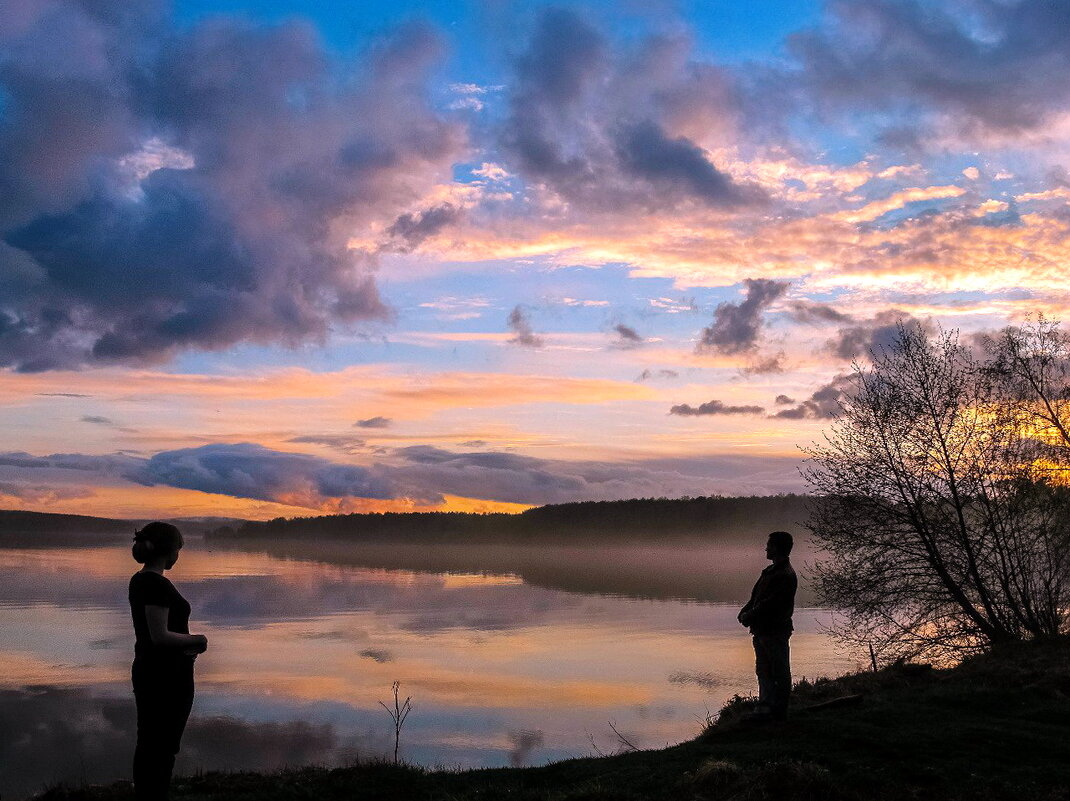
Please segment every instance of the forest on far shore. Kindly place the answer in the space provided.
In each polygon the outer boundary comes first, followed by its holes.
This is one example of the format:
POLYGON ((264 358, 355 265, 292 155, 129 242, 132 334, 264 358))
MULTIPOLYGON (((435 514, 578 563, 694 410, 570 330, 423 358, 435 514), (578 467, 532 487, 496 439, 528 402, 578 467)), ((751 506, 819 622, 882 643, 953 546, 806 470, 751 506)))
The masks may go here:
POLYGON ((85 541, 105 539, 110 540, 132 532, 133 521, 66 514, 45 513, 19 510, 0 510, 0 541, 25 538, 70 536, 79 541, 85 541))
POLYGON ((539 506, 517 514, 444 512, 368 513, 277 519, 264 522, 247 521, 237 526, 220 526, 209 534, 221 538, 299 538, 326 537, 370 541, 490 541, 544 539, 560 540, 599 539, 657 540, 667 537, 707 538, 732 536, 733 540, 782 528, 797 533, 807 517, 810 496, 790 494, 776 496, 653 498, 612 501, 591 501, 539 506))

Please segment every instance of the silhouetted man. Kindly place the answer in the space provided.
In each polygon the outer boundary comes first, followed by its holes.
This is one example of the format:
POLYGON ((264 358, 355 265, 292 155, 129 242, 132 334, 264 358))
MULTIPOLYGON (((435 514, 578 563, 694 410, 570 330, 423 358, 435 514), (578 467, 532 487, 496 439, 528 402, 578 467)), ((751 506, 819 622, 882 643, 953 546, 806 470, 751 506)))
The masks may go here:
POLYGON ((772 561, 771 565, 763 570, 753 589, 750 600, 738 614, 738 621, 751 630, 756 659, 756 671, 759 688, 759 699, 755 717, 782 720, 786 718, 791 685, 789 641, 793 629, 792 620, 797 583, 797 577, 789 559, 793 543, 791 534, 782 530, 770 533, 766 547, 766 557, 772 561))

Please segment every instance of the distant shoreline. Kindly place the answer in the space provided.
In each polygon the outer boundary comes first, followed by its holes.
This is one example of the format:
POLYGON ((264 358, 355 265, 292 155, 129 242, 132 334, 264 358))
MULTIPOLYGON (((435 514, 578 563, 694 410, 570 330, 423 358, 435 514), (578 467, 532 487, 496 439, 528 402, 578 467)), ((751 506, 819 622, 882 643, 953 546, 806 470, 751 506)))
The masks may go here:
POLYGON ((657 541, 666 537, 700 539, 744 539, 779 528, 798 530, 805 522, 812 496, 790 495, 729 497, 713 496, 675 499, 655 498, 567 503, 536 507, 517 514, 456 512, 366 513, 278 519, 262 522, 246 521, 237 526, 223 526, 208 532, 211 538, 239 540, 244 539, 338 538, 348 541, 468 542, 587 541, 657 541))
MULTIPOLYGON (((216 518, 171 519, 189 536, 205 535, 214 540, 327 538, 371 542, 469 542, 568 541, 655 541, 668 538, 741 540, 779 528, 797 531, 806 520, 810 495, 791 494, 785 495, 729 497, 713 496, 680 499, 650 498, 610 501, 592 501, 540 506, 518 513, 431 512, 369 513, 282 518, 266 521, 235 520, 216 518)), ((57 537, 85 542, 118 541, 146 521, 16 510, 0 510, 0 544, 46 541, 55 542, 57 537)))

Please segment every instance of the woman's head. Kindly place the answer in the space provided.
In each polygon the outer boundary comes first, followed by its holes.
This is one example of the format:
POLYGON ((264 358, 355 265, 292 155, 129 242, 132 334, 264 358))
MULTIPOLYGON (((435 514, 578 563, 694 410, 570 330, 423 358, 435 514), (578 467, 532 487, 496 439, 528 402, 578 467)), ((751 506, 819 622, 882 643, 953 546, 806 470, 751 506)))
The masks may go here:
POLYGON ((138 563, 145 564, 160 563, 167 569, 171 568, 178 559, 178 553, 183 545, 183 538, 178 528, 171 524, 162 522, 152 522, 135 532, 132 550, 133 557, 138 563))

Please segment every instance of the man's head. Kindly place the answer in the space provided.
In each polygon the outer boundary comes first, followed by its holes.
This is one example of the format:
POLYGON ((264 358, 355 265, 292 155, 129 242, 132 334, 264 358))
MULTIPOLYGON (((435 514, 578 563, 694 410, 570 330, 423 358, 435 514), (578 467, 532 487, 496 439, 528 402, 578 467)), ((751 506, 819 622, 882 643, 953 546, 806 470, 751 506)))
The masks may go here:
POLYGON ((793 546, 793 538, 791 534, 785 531, 773 531, 769 536, 766 547, 766 557, 771 560, 787 559, 790 554, 793 546))

